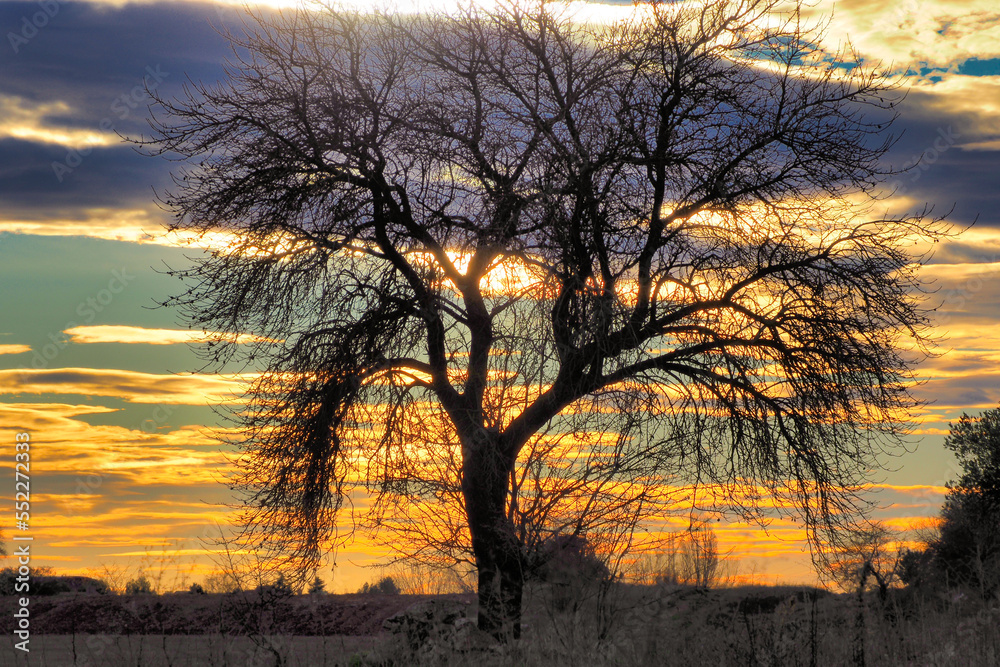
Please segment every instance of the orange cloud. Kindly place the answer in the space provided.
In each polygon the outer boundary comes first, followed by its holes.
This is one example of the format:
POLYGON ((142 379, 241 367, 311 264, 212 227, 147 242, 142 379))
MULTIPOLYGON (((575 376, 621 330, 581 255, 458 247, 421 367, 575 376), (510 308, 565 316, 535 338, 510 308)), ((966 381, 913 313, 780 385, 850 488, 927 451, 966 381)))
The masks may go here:
POLYGON ((56 369, 12 369, 0 370, 0 393, 60 394, 115 397, 134 403, 203 405, 207 403, 234 402, 243 394, 249 376, 195 374, 185 375, 162 375, 123 370, 74 368, 56 369))
POLYGON ((32 349, 29 345, 19 344, 0 344, 0 355, 7 354, 18 354, 28 352, 32 349))
POLYGON ((938 485, 904 485, 882 484, 872 484, 865 487, 874 490, 886 490, 909 495, 915 495, 924 496, 928 494, 934 494, 945 495, 948 491, 947 487, 938 485))
MULTIPOLYGON (((56 403, 0 403, 0 431, 26 431, 30 434, 32 491, 31 522, 39 566, 49 562, 67 565, 65 571, 81 573, 121 551, 137 551, 174 540, 189 541, 191 550, 200 547, 199 539, 218 532, 215 525, 231 526, 236 512, 224 505, 234 500, 226 485, 220 483, 231 470, 227 455, 231 452, 214 437, 226 431, 198 426, 147 429, 144 421, 133 428, 104 424, 90 425, 79 417, 119 412, 103 406, 56 403)), ((154 425, 172 414, 170 404, 149 408, 154 425)))
POLYGON ((92 208, 83 210, 79 217, 69 218, 24 219, 0 217, 0 232, 46 236, 82 236, 108 240, 173 245, 174 243, 163 238, 168 219, 164 213, 153 210, 131 209, 92 208))
MULTIPOLYGON (((202 343, 217 339, 222 335, 214 332, 201 332, 189 330, 161 329, 122 325, 92 325, 75 327, 62 332, 70 336, 70 342, 79 344, 112 343, 163 345, 194 343, 202 343)), ((228 337, 232 343, 251 343, 272 341, 270 339, 250 334, 240 334, 228 337)))

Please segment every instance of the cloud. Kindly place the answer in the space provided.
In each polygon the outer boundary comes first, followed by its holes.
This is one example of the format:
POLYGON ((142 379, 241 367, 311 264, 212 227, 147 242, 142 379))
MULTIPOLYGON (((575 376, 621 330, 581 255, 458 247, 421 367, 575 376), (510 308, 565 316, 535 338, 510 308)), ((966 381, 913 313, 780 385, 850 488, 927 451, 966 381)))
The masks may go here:
MULTIPOLYGON (((195 343, 203 343, 218 339, 222 334, 214 332, 202 332, 187 330, 159 329, 122 325, 95 325, 91 326, 80 326, 65 330, 64 333, 70 336, 70 342, 79 344, 112 343, 165 345, 195 343)), ((236 343, 251 343, 272 341, 270 339, 249 334, 239 334, 234 337, 228 335, 226 339, 236 343)))
POLYGON ((73 417, 92 414, 113 413, 117 409, 94 405, 79 405, 55 403, 0 403, 0 424, 5 427, 26 429, 34 431, 41 431, 50 429, 54 426, 66 426, 65 420, 73 417))
POLYGON ((0 344, 0 355, 9 354, 19 354, 31 351, 32 348, 28 345, 20 344, 0 344))
POLYGON ((116 397, 133 403, 203 405, 207 403, 230 402, 238 400, 251 376, 194 374, 188 375, 162 375, 123 370, 74 368, 56 369, 12 369, 0 370, 0 393, 12 394, 21 393, 76 395, 116 397))
POLYGON ((865 487, 874 491, 883 491, 897 493, 906 496, 914 496, 925 497, 929 495, 938 495, 942 496, 948 492, 947 487, 939 485, 925 485, 921 484, 917 485, 883 484, 872 484, 865 487))
POLYGON ((909 168, 890 184, 905 191, 919 210, 926 201, 939 213, 953 210, 951 220, 969 221, 976 219, 987 225, 1000 226, 1000 192, 996 187, 996 165, 1000 155, 1000 10, 993 0, 973 0, 960 4, 941 0, 913 0, 888 4, 876 0, 824 0, 806 11, 813 20, 830 19, 822 41, 828 52, 848 43, 868 62, 879 62, 896 73, 895 80, 906 95, 898 107, 899 117, 892 127, 898 139, 885 160, 894 168, 909 168))
POLYGON ((953 119, 955 127, 951 131, 957 140, 957 145, 964 150, 996 150, 1000 139, 1000 76, 974 76, 951 74, 936 80, 923 80, 915 82, 909 91, 908 102, 920 107, 926 116, 953 119))
POLYGON ((931 402, 936 409, 950 409, 955 411, 996 408, 1000 403, 1000 372, 981 373, 971 372, 957 377, 935 379, 914 389, 913 393, 917 398, 931 402))
POLYGON ((162 212, 135 208, 97 208, 76 210, 73 217, 64 217, 57 213, 53 216, 34 219, 23 217, 7 217, 0 213, 0 232, 46 236, 82 236, 107 240, 141 243, 157 243, 161 245, 181 245, 165 236, 166 218, 162 212))
POLYGON ((933 251, 930 261, 921 268, 922 273, 925 278, 950 281, 955 279, 955 266, 960 270, 964 279, 973 278, 1000 277, 1000 229, 986 226, 976 225, 975 226, 956 229, 957 235, 941 242, 932 248, 928 247, 921 250, 933 251))
MULTIPOLYGON (((175 96, 187 78, 213 82, 221 77, 223 60, 229 55, 226 41, 215 29, 224 25, 239 26, 235 21, 224 20, 210 3, 180 3, 128 4, 115 9, 103 3, 72 2, 58 3, 58 13, 13 54, 4 30, 5 54, 0 57, 0 208, 8 219, 43 220, 57 211, 85 208, 123 208, 150 201, 150 185, 162 190, 169 187, 169 161, 140 156, 117 135, 137 137, 150 131, 145 121, 152 98, 144 90, 147 83, 169 98, 175 96), (104 44, 109 48, 95 49, 93 44, 104 44), (31 215, 44 210, 46 216, 31 215)), ((40 10, 36 2, 0 2, 0 24, 19 31, 23 21, 40 10)))
MULTIPOLYGON (((79 571, 116 558, 142 558, 154 563, 162 558, 168 570, 193 566, 200 572, 209 572, 214 549, 201 541, 218 536, 218 528, 235 525, 236 511, 219 504, 233 501, 222 479, 232 471, 225 448, 215 438, 223 432, 189 425, 167 431, 87 424, 78 417, 116 412, 103 406, 52 403, 0 404, 0 429, 28 430, 35 447, 31 473, 45 482, 45 492, 34 496, 39 564, 59 562, 61 571, 79 571)), ((805 541, 803 523, 776 516, 765 527, 728 520, 713 523, 721 550, 744 571, 751 569, 783 582, 812 581, 814 576, 805 541)), ((884 518, 891 526, 907 528, 936 515, 942 488, 935 485, 883 485, 873 485, 884 501, 884 518)), ((370 574, 356 566, 388 555, 385 546, 360 533, 338 552, 337 581, 356 589, 370 574)), ((684 530, 689 517, 681 507, 676 515, 665 517, 658 528, 670 531, 684 530)), ((358 495, 352 506, 362 509, 370 499, 358 495)))
POLYGON ((825 40, 834 47, 848 34, 852 46, 866 59, 878 61, 902 71, 929 67, 949 69, 972 58, 985 60, 1000 56, 1000 13, 994 0, 968 0, 958 3, 941 0, 915 0, 887 3, 876 0, 826 0, 804 11, 813 18, 828 17, 830 21, 825 40))
POLYGON ((0 139, 7 137, 28 141, 49 144, 55 144, 79 149, 114 145, 120 143, 121 139, 113 133, 78 128, 52 121, 52 116, 70 117, 76 112, 70 105, 62 101, 46 102, 37 102, 26 100, 20 97, 0 93, 0 139))
MULTIPOLYGON (((0 403, 0 430, 30 433, 32 486, 33 522, 43 543, 44 559, 73 561, 91 552, 98 553, 121 547, 139 548, 180 535, 197 533, 197 527, 231 523, 231 511, 219 504, 232 500, 227 488, 219 482, 230 472, 229 450, 215 438, 226 431, 186 425, 172 430, 146 429, 144 423, 131 428, 113 425, 91 425, 79 418, 118 412, 105 406, 61 403, 0 403)), ((162 406, 148 413, 153 417, 162 406)))
POLYGON ((143 208, 129 202, 119 208, 79 206, 71 210, 39 211, 26 211, 21 215, 0 212, 0 233, 7 233, 56 237, 83 237, 181 248, 204 249, 220 249, 229 247, 237 241, 237 236, 230 232, 210 232, 203 234, 179 231, 168 231, 170 220, 167 214, 151 206, 143 208))

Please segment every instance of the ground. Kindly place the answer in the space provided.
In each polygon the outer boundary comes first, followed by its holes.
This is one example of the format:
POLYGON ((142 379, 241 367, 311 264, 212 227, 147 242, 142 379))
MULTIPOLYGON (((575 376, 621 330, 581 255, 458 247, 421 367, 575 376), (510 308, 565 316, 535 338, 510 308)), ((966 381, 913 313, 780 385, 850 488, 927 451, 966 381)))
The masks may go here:
MULTIPOLYGON (((439 596, 375 595, 311 595, 276 601, 250 594, 233 596, 184 594, 137 596, 66 594, 32 599, 30 655, 15 650, 12 624, 16 598, 0 598, 0 666, 103 667, 163 667, 211 665, 248 667, 387 666, 433 665, 489 667, 643 665, 774 665, 782 667, 890 665, 986 667, 1000 664, 1000 599, 983 600, 967 592, 953 590, 923 593, 895 589, 884 604, 872 593, 861 607, 855 595, 836 595, 810 588, 760 586, 710 590, 686 587, 590 586, 577 582, 574 589, 535 585, 528 593, 523 640, 505 646, 489 645, 456 651, 453 644, 423 646, 416 650, 383 629, 385 619, 416 604, 439 596)), ((445 596, 475 616, 474 596, 445 596)))

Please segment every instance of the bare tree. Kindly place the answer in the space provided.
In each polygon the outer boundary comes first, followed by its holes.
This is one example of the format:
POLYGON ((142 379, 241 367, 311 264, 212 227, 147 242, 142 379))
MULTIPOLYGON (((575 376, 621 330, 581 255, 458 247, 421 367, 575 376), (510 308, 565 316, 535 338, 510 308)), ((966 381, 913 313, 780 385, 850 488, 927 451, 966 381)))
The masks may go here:
POLYGON ((862 667, 866 664, 866 593, 874 587, 883 611, 894 620, 894 614, 886 606, 890 586, 900 581, 904 552, 899 547, 900 533, 880 522, 873 522, 866 526, 856 528, 835 536, 830 549, 820 552, 819 567, 821 575, 825 575, 845 592, 856 595, 854 634, 852 642, 852 664, 862 667))
POLYGON ((675 532, 658 541, 655 547, 633 555, 622 574, 635 583, 648 586, 681 585, 709 588, 734 581, 735 573, 729 560, 732 550, 723 554, 719 552, 717 535, 707 521, 693 519, 687 530, 675 532))
POLYGON ((700 588, 708 588, 714 584, 721 563, 719 555, 717 537, 711 526, 703 523, 689 527, 684 553, 687 568, 690 573, 690 582, 700 588))
POLYGON ((871 587, 875 588, 882 603, 886 603, 889 587, 900 581, 901 561, 904 553, 900 548, 902 534, 882 523, 876 522, 843 535, 832 548, 822 553, 823 573, 845 592, 857 592, 860 597, 871 587))
POLYGON ((223 85, 192 85, 183 100, 162 100, 149 147, 189 161, 165 201, 176 213, 175 229, 230 238, 230 243, 181 272, 190 287, 173 300, 193 326, 220 333, 206 353, 220 367, 239 359, 262 372, 235 416, 242 428, 239 488, 246 492, 248 536, 277 557, 317 564, 336 524, 335 513, 355 489, 367 490, 389 514, 397 501, 432 516, 443 502, 462 508, 463 533, 427 536, 430 547, 466 544, 478 569, 479 626, 499 636, 518 635, 526 556, 542 531, 583 533, 589 517, 629 517, 628 527, 669 508, 671 484, 710 488, 712 501, 756 518, 774 506, 796 508, 814 533, 858 514, 860 484, 908 428, 910 371, 900 347, 921 343, 926 320, 912 246, 947 232, 937 221, 877 214, 895 95, 871 67, 844 68, 816 50, 795 9, 782 14, 773 0, 718 0, 707 4, 665 3, 638 7, 631 18, 614 24, 579 23, 547 2, 422 17, 324 8, 280 13, 232 37, 236 58, 223 85), (249 331, 265 340, 233 346, 233 335, 249 331))

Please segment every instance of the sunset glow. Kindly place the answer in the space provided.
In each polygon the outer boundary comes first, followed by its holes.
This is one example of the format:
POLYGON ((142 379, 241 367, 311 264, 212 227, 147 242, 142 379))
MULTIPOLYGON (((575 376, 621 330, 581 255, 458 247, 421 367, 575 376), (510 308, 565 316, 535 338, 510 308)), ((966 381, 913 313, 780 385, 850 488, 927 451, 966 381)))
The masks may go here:
MULTIPOLYGON (((241 248, 234 233, 220 228, 201 235, 166 231, 172 215, 157 200, 171 191, 171 161, 140 156, 119 137, 146 133, 150 92, 176 97, 187 80, 219 81, 229 46, 212 26, 237 27, 244 2, 69 2, 32 38, 1 45, 0 72, 0 427, 11 455, 15 433, 30 432, 32 447, 33 534, 37 563, 69 574, 96 574, 104 567, 132 568, 141 558, 160 560, 198 580, 218 569, 219 547, 211 541, 232 528, 234 495, 227 486, 239 436, 212 408, 240 410, 245 389, 260 375, 253 367, 206 371, 206 360, 190 348, 220 339, 217 332, 183 328, 181 313, 157 305, 185 289, 169 272, 190 267, 190 258, 206 251, 268 257, 301 250, 308 240, 288 235, 241 248), (93 44, 115 44, 106 54, 93 44)), ((796 220, 794 241, 805 245, 845 238, 871 220, 928 207, 952 220, 959 233, 931 247, 913 247, 932 256, 917 272, 930 288, 930 336, 938 341, 934 354, 916 366, 912 393, 920 400, 909 449, 864 487, 880 519, 907 544, 936 517, 958 464, 941 444, 952 420, 1000 405, 1000 20, 995 0, 954 3, 929 0, 906 4, 850 0, 807 7, 807 19, 826 26, 813 58, 831 58, 849 44, 866 65, 883 68, 908 93, 893 129, 901 136, 889 154, 894 169, 907 169, 884 184, 883 198, 868 203, 867 216, 844 224, 831 206, 822 219, 796 220)), ((711 515, 721 550, 740 563, 741 577, 780 582, 816 582, 802 525, 781 512, 789 503, 761 486, 752 500, 769 509, 767 525, 748 524, 729 514, 711 515)), ((550 386, 525 375, 500 344, 493 352, 486 401, 496 408, 501 429, 550 386)), ((486 300, 551 298, 549 276, 527 252, 524 257, 500 256, 479 285, 486 300)), ((750 243, 790 233, 766 211, 702 212, 670 223, 750 243)), ((321 576, 338 592, 355 590, 388 555, 384 545, 359 532, 333 556, 321 576)), ((579 441, 612 443, 617 434, 589 431, 569 435, 553 430, 535 444, 551 445, 553 465, 572 465, 579 441)), ((656 286, 654 298, 666 302, 718 294, 730 286, 705 273, 694 284, 671 280, 656 286)), ((691 523, 691 497, 712 491, 679 485, 660 490, 676 500, 676 511, 644 529, 682 531, 691 523)), ((581 20, 607 23, 643 10, 630 5, 575 2, 566 10, 581 20)), ((750 287, 734 297, 748 308, 766 314, 797 297, 750 287)), ((764 391, 783 396, 787 389, 763 356, 750 381, 764 391)), ((35 4, 0 0, 4 26, 17 26, 37 8, 35 4)), ((648 388, 668 405, 699 390, 678 382, 648 388)), ((455 345, 448 362, 452 383, 464 382, 467 351, 455 345)), ((616 287, 620 306, 635 304, 639 288, 628 272, 616 287)), ((246 331, 226 340, 246 347, 281 342, 246 331)), ((751 331, 750 321, 735 312, 720 320, 726 330, 751 331)), ((472 253, 448 249, 450 265, 464 276, 472 253)), ((423 11, 445 5, 414 1, 397 4, 399 11, 423 11)), ((261 11, 298 7, 297 0, 254 3, 261 11)), ((345 438, 353 446, 372 437, 361 425, 345 438)), ((384 405, 366 406, 368 421, 386 418, 384 405)), ((455 294, 455 283, 441 270, 443 294, 455 294)), ((407 382, 426 382, 429 376, 414 367, 407 382)), ((580 401, 565 412, 605 409, 580 401)), ((647 355, 682 342, 682 332, 647 355)), ((380 375, 365 380, 373 384, 402 381, 380 375)), ((2 540, 8 544, 15 530, 3 524, 2 540)), ((353 510, 368 509, 367 498, 357 497, 353 510)), ((422 254, 427 267, 441 268, 430 254, 422 254)), ((409 408, 431 412, 438 409, 416 403, 409 408)))

